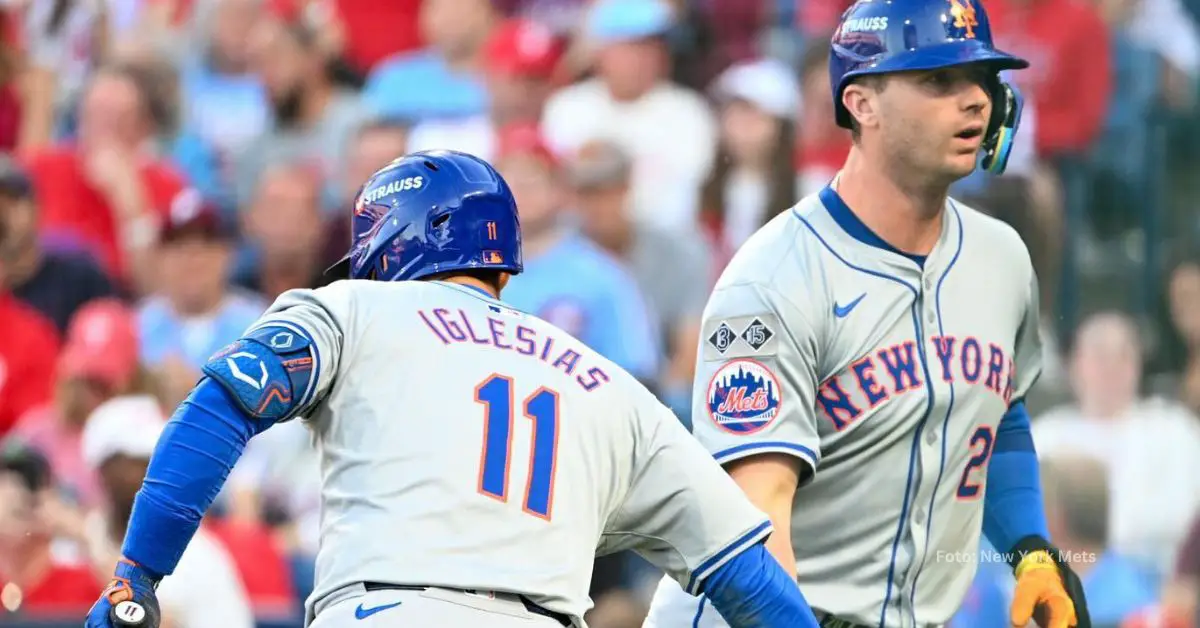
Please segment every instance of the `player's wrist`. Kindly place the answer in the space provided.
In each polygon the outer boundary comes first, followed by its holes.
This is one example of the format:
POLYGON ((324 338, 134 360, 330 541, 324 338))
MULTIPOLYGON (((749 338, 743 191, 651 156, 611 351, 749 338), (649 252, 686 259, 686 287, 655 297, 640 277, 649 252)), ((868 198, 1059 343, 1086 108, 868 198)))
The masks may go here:
MULTIPOLYGON (((1045 538, 1039 535, 1031 535, 1023 538, 1010 549, 1007 555, 1010 566, 1016 575, 1018 570, 1025 560, 1034 554, 1041 553, 1041 559, 1048 558, 1052 564, 1057 565, 1059 558, 1059 550, 1045 538)), ((1026 564, 1031 566, 1032 562, 1026 564)))
POLYGON ((161 575, 157 574, 134 561, 126 557, 122 556, 114 569, 114 579, 128 582, 130 586, 136 590, 155 590, 162 579, 161 575))
POLYGON ((1018 580, 1024 574, 1037 569, 1050 569, 1057 570, 1057 563, 1047 550, 1037 550, 1027 554, 1020 561, 1014 571, 1015 576, 1018 580))

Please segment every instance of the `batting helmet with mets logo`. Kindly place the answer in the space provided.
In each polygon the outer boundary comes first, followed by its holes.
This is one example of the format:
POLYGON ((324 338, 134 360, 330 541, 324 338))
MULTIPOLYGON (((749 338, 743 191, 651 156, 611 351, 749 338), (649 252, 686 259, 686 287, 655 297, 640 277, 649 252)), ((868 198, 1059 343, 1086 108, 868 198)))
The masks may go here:
POLYGON ((1023 100, 1016 88, 1001 80, 1000 71, 1028 68, 1029 62, 994 48, 989 18, 979 0, 860 0, 846 10, 832 38, 829 67, 836 119, 839 125, 850 129, 852 118, 842 103, 842 92, 855 77, 906 71, 927 70, 970 64, 985 64, 996 71, 986 87, 993 102, 991 118, 982 144, 983 168, 998 174, 1004 170, 1020 118, 1023 100))

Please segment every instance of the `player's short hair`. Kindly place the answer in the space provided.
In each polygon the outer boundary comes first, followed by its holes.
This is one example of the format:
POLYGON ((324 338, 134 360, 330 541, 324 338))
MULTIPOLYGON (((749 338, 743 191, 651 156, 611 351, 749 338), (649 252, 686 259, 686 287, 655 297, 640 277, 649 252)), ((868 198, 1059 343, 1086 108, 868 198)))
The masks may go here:
MULTIPOLYGON (((825 74, 829 72, 830 52, 829 43, 829 37, 814 37, 812 43, 806 46, 801 55, 799 63, 799 79, 802 85, 807 82, 808 78, 817 74, 825 74)), ((887 75, 879 74, 859 76, 850 82, 867 85, 880 92, 886 87, 887 75)), ((851 129, 852 139, 856 142, 861 138, 861 128, 851 115, 851 129)))
MULTIPOLYGON (((878 93, 882 92, 886 89, 888 75, 884 74, 862 75, 851 80, 849 84, 860 84, 869 88, 878 93)), ((850 118, 851 132, 852 140, 856 143, 861 139, 861 127, 851 113, 850 118)))

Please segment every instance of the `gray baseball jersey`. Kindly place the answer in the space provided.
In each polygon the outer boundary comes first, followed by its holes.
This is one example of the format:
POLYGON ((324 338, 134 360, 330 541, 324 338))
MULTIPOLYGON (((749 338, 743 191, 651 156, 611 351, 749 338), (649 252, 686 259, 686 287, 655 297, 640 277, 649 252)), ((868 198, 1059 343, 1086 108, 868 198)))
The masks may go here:
POLYGON ((694 435, 723 463, 770 451, 796 456, 810 474, 794 500, 792 537, 800 586, 812 607, 849 621, 890 628, 942 625, 956 612, 974 576, 982 527, 984 480, 997 426, 1011 404, 1023 397, 1041 371, 1036 281, 1024 243, 1010 227, 956 202, 947 202, 940 239, 927 259, 910 257, 887 245, 856 218, 832 189, 825 189, 772 220, 741 248, 717 283, 705 310, 693 406, 694 435))
POLYGON ((582 626, 595 554, 635 549, 692 592, 710 571, 770 533, 770 524, 670 412, 629 375, 550 323, 514 310, 476 290, 448 283, 343 281, 318 290, 285 292, 251 330, 275 325, 312 343, 314 366, 304 414, 316 433, 322 476, 322 516, 314 595, 308 601, 310 617, 321 610, 320 600, 351 584, 368 581, 522 593, 548 609, 570 615, 582 626))

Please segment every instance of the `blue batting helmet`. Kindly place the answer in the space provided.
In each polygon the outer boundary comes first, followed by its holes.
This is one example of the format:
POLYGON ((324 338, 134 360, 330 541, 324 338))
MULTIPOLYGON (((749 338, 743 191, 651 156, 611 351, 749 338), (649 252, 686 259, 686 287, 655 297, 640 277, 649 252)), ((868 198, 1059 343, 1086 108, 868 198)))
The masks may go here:
POLYGON ((485 161, 465 153, 443 150, 414 152, 397 159, 375 173, 364 184, 356 197, 352 230, 354 240, 349 254, 328 272, 344 278, 389 281, 414 280, 440 273, 473 269, 499 270, 518 275, 523 269, 520 228, 515 200, 507 184, 496 170, 485 161))
POLYGON ((917 70, 928 70, 970 64, 985 64, 996 70, 996 77, 987 87, 993 103, 992 114, 983 142, 984 168, 995 173, 1003 172, 1019 120, 1023 101, 1017 89, 998 78, 1001 71, 1027 68, 1029 62, 994 48, 988 15, 979 0, 859 0, 845 12, 832 38, 829 67, 836 119, 839 126, 850 128, 852 117, 841 103, 843 90, 855 78, 860 76, 917 70))

